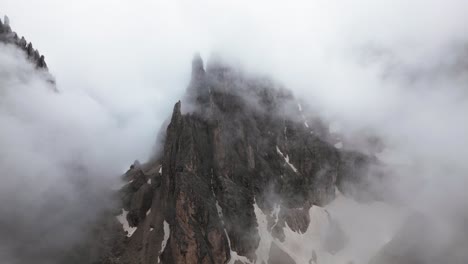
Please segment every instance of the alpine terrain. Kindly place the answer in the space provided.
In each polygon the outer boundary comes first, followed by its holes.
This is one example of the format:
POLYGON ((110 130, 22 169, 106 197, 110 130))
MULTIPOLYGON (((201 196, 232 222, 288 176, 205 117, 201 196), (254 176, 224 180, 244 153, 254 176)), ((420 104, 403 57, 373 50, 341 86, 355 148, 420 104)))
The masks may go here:
MULTIPOLYGON (((191 80, 182 99, 174 104, 172 115, 155 138, 157 148, 146 162, 135 161, 121 177, 122 185, 112 192, 112 203, 91 222, 83 232, 84 238, 66 250, 51 254, 57 263, 130 264, 182 263, 217 264, 352 264, 427 263, 443 263, 443 257, 452 253, 432 245, 424 235, 431 227, 431 223, 426 223, 423 216, 412 216, 395 237, 389 237, 386 244, 371 244, 375 256, 364 256, 357 254, 345 219, 339 218, 336 209, 345 203, 360 207, 371 207, 385 199, 384 193, 370 187, 371 183, 384 182, 387 169, 372 151, 363 153, 348 148, 346 141, 315 113, 313 105, 294 97, 293 93, 273 79, 248 73, 214 55, 205 63, 198 53, 192 60, 191 80), (426 259, 416 259, 413 253, 419 250, 431 250, 436 256, 430 262, 426 259), (417 240, 408 247, 400 248, 400 241, 409 241, 417 240), (404 226, 418 226, 407 231, 404 226), (406 237, 411 231, 417 234, 406 237)), ((0 43, 20 50, 37 71, 45 74, 53 89, 49 92, 59 94, 44 58, 31 44, 11 30, 7 17, 0 24, 0 43)), ((368 140, 377 152, 380 147, 376 140, 368 140)), ((16 248, 21 253, 21 245, 16 248)))

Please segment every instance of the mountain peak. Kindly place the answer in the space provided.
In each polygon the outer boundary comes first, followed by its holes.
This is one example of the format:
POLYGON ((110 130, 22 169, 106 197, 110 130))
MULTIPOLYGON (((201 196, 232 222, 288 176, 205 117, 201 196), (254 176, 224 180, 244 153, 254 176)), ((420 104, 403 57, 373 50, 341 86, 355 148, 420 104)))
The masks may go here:
POLYGON ((192 60, 192 80, 197 79, 204 75, 205 71, 204 67, 204 63, 200 55, 200 53, 195 53, 192 60))
MULTIPOLYGON (((282 242, 291 232, 304 233, 315 219, 309 219, 312 206, 323 206, 331 202, 335 197, 337 189, 345 191, 340 184, 347 181, 359 181, 356 170, 365 171, 369 161, 355 162, 360 157, 340 150, 327 142, 325 133, 321 134, 319 126, 308 120, 291 93, 283 89, 272 80, 248 75, 217 59, 210 60, 206 72, 203 61, 197 53, 192 60, 192 79, 188 87, 184 107, 193 106, 192 111, 181 112, 181 100, 174 105, 171 121, 167 127, 162 150, 139 170, 132 168, 123 179, 132 179, 121 191, 123 195, 120 212, 129 212, 118 217, 125 231, 133 230, 112 245, 122 250, 113 257, 123 263, 228 263, 249 263, 268 259, 268 256, 283 256, 291 253, 274 246, 273 238, 282 242), (263 252, 262 247, 267 247, 267 251, 263 252)), ((334 216, 328 216, 331 223, 334 216)))
POLYGON ((10 23, 9 17, 6 15, 4 17, 4 23, 5 25, 9 25, 10 23))
MULTIPOLYGON (((43 70, 48 71, 48 68, 45 59, 44 55, 41 55, 38 50, 33 48, 32 42, 27 42, 23 35, 20 39, 17 33, 11 30, 10 21, 9 17, 5 15, 3 23, 0 19, 0 42, 7 44, 15 45, 24 52, 29 60, 39 69, 43 70)), ((55 83, 51 77, 50 82, 55 83)))

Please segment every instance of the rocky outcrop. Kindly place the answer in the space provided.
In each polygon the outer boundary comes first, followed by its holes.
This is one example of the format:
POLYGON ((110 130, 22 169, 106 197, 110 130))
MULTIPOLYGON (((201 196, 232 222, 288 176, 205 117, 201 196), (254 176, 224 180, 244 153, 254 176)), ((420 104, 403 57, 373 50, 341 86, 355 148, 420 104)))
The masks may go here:
POLYGON ((13 45, 18 48, 23 52, 24 52, 25 56, 37 70, 41 73, 43 78, 49 83, 52 91, 57 92, 58 91, 55 79, 49 72, 48 68, 44 55, 41 55, 38 50, 34 48, 31 42, 26 41, 25 37, 23 36, 19 39, 17 32, 12 31, 9 18, 5 15, 3 22, 0 18, 0 44, 13 45))
MULTIPOLYGON (((313 122, 305 117, 302 107, 294 98, 292 93, 266 78, 253 77, 228 66, 217 60, 213 60, 205 67, 200 56, 196 55, 193 61, 192 78, 184 100, 175 104, 170 123, 167 128, 163 148, 146 164, 134 164, 123 178, 129 183, 120 190, 122 201, 122 212, 127 212, 122 228, 128 228, 123 249, 109 258, 115 261, 106 263, 252 263, 260 259, 268 259, 268 255, 260 257, 258 250, 262 237, 258 213, 258 208, 265 216, 267 233, 278 241, 284 241, 286 228, 300 234, 306 232, 310 224, 309 209, 315 205, 325 205, 334 199, 337 188, 346 193, 345 182, 360 182, 359 175, 366 171, 373 159, 364 155, 339 150, 326 140, 327 129, 322 122, 313 122)), ((291 264, 295 261, 285 252, 273 246, 265 253, 291 264)), ((340 243, 330 244, 331 251, 341 250, 346 240, 342 239, 340 243)), ((341 235, 339 226, 334 226, 335 236, 341 235)))
POLYGON ((9 18, 5 15, 3 23, 0 18, 0 42, 8 44, 14 44, 19 48, 24 51, 28 59, 39 69, 48 70, 44 55, 41 55, 38 50, 33 48, 33 46, 31 42, 28 43, 24 37, 19 38, 16 32, 12 31, 9 18))

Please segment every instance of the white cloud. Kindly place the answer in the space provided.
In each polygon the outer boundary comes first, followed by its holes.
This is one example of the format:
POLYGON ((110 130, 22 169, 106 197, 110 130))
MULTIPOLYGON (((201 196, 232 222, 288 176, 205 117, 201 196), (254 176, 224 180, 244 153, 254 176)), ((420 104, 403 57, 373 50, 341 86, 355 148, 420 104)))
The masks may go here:
MULTIPOLYGON (((380 0, 248 1, 182 0, 178 1, 120 0, 116 1, 2 0, 2 12, 9 14, 13 29, 25 36, 44 54, 62 92, 59 97, 46 94, 40 81, 34 79, 7 89, 1 105, 2 126, 0 140, 10 156, 2 162, 2 166, 27 176, 21 180, 6 177, 10 184, 28 186, 28 179, 47 189, 50 183, 60 178, 61 167, 56 165, 79 159, 101 174, 111 175, 117 173, 135 158, 145 159, 151 149, 158 128, 171 112, 172 106, 182 95, 190 77, 190 61, 193 53, 200 50, 205 59, 213 50, 242 65, 248 70, 272 75, 314 106, 324 117, 338 124, 350 139, 364 129, 370 130, 384 140, 388 147, 384 156, 397 160, 405 160, 405 165, 389 161, 401 184, 398 192, 411 207, 430 212, 427 206, 436 203, 453 209, 466 208, 466 200, 460 187, 466 182, 468 147, 468 127, 465 120, 468 112, 467 79, 466 17, 468 2, 461 0, 380 0), (38 182, 36 176, 38 169, 48 172, 46 179, 38 182), (18 167, 17 161, 20 157, 29 161, 29 166, 18 167)), ((28 71, 22 63, 16 63, 4 53, 0 53, 3 58, 0 62, 21 71, 28 71)), ((13 80, 2 71, 1 80, 13 80)))

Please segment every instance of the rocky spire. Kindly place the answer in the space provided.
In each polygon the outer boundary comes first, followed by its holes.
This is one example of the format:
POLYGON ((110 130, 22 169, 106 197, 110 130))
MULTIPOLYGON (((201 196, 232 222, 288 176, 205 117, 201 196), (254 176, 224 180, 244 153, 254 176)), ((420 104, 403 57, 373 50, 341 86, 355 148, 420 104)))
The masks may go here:
POLYGON ((26 49, 28 56, 28 57, 32 57, 34 52, 34 50, 33 46, 31 42, 29 42, 26 49))
POLYGON ((12 32, 10 25, 10 21, 8 17, 6 16, 4 16, 4 22, 2 28, 2 30, 0 32, 3 31, 2 33, 7 34, 12 32))
POLYGON ((18 43, 18 45, 21 47, 19 48, 26 49, 27 43, 26 38, 25 40, 24 36, 22 36, 18 43))
POLYGON ((180 119, 182 115, 181 112, 181 101, 179 100, 174 106, 172 117, 171 123, 175 123, 179 122, 180 119))
POLYGON ((39 60, 38 63, 38 67, 42 68, 46 68, 47 70, 47 65, 45 61, 45 57, 42 55, 41 55, 39 60))
POLYGON ((10 20, 9 20, 8 16, 5 15, 4 18, 4 23, 5 25, 9 25, 10 24, 10 20))
POLYGON ((196 110, 200 110, 204 111, 208 104, 209 104, 210 90, 206 80, 206 73, 204 67, 204 63, 199 53, 196 53, 192 60, 192 69, 191 80, 189 85, 187 89, 186 98, 190 104, 194 106, 199 109, 193 109, 196 110))
MULTIPOLYGON (((7 44, 11 44, 15 45, 25 52, 28 58, 37 68, 47 70, 47 65, 45 62, 44 56, 41 56, 38 50, 33 48, 33 46, 31 42, 28 43, 24 37, 19 38, 17 33, 11 30, 10 23, 8 16, 4 16, 3 23, 0 18, 0 41, 7 44)), ((54 82, 51 77, 51 82, 54 82)))
POLYGON ((192 82, 195 81, 202 79, 205 74, 204 65, 203 61, 199 53, 196 53, 193 58, 192 63, 192 82))

